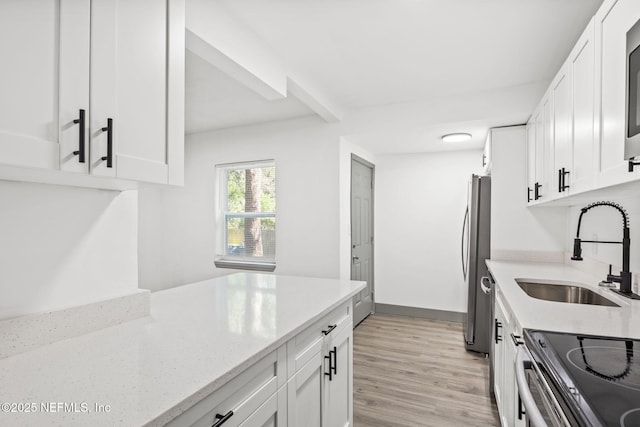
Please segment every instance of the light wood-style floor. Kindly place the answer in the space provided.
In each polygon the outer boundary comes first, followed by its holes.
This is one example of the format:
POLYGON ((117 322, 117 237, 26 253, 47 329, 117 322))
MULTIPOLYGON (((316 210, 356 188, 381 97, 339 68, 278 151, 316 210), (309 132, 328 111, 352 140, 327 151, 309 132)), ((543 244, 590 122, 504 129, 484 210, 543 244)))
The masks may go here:
POLYGON ((379 426, 435 426, 500 426, 496 408, 489 395, 488 374, 489 361, 482 355, 464 350, 462 324, 416 318, 374 314, 361 323, 354 331, 354 427, 379 426))

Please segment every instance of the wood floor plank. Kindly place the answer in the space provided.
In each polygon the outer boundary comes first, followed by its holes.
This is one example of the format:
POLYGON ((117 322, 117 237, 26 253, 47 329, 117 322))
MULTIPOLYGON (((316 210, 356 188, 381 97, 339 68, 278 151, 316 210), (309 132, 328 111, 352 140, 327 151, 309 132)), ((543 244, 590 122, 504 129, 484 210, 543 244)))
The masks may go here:
POLYGON ((379 314, 370 316, 354 330, 354 427, 367 427, 400 426, 404 427, 489 426, 500 426, 497 411, 489 395, 488 378, 488 360, 482 355, 464 350, 462 326, 457 323, 379 314))

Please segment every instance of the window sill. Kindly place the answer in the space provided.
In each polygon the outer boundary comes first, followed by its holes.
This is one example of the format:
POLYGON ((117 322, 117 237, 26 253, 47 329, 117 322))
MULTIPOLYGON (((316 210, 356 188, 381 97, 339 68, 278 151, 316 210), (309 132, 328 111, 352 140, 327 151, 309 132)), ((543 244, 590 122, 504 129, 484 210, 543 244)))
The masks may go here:
POLYGON ((226 268, 235 269, 257 271, 272 272, 276 269, 276 264, 272 262, 261 262, 238 260, 217 259, 213 261, 217 268, 226 268))

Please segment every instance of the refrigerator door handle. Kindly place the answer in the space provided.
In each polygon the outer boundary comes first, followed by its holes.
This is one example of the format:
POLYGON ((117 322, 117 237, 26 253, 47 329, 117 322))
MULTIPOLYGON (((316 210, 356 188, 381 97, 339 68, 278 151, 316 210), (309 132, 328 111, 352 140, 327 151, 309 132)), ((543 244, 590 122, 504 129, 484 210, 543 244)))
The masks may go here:
POLYGON ((469 215, 469 208, 468 205, 465 211, 462 230, 461 245, 461 259, 463 275, 465 282, 467 278, 467 273, 468 259, 465 258, 465 232, 467 227, 469 215))
POLYGON ((489 295, 491 294, 491 286, 492 284, 490 278, 487 276, 483 276, 481 279, 481 288, 484 294, 489 295))

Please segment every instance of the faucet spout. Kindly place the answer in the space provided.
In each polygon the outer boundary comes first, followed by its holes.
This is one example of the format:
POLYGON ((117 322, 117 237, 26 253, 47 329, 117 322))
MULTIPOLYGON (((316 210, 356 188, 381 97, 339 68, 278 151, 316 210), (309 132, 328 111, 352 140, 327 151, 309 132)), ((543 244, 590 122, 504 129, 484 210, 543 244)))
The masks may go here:
POLYGON ((583 261, 581 243, 609 243, 622 245, 622 270, 619 275, 613 275, 609 273, 606 280, 616 282, 620 284, 619 294, 634 299, 640 299, 640 297, 632 292, 632 278, 630 270, 630 238, 629 221, 627 213, 624 208, 615 203, 607 201, 599 201, 582 208, 578 221, 576 237, 574 240, 573 253, 571 259, 575 261, 583 261), (590 240, 584 240, 580 239, 580 231, 583 215, 592 209, 599 206, 609 206, 619 211, 622 216, 623 222, 623 238, 621 242, 590 240))

